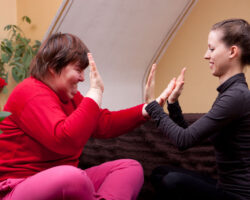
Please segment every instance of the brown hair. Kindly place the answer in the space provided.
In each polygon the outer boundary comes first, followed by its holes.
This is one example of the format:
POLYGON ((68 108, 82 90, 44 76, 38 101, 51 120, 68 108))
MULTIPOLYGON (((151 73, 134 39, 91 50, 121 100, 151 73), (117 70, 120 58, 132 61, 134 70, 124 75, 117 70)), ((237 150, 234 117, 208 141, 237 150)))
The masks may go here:
POLYGON ((221 30, 223 34, 223 35, 221 39, 227 46, 237 45, 242 51, 242 53, 240 61, 243 66, 248 65, 250 64, 250 26, 248 22, 246 20, 242 19, 228 19, 217 23, 212 26, 211 30, 221 30))
POLYGON ((57 33, 52 35, 43 42, 37 54, 32 61, 30 68, 30 75, 40 80, 45 76, 49 68, 52 68, 56 73, 60 74, 62 69, 69 64, 78 62, 80 67, 84 70, 89 64, 87 54, 89 51, 87 47, 78 37, 71 34, 65 33, 57 33))

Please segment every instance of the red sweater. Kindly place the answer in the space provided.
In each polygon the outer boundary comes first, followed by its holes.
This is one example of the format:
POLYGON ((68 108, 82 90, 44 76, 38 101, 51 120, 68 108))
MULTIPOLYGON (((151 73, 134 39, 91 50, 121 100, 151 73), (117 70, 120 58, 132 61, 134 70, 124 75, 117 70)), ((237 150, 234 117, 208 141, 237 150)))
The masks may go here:
POLYGON ((67 103, 62 103, 56 93, 43 83, 31 77, 26 79, 16 87, 10 96, 5 106, 4 110, 13 114, 0 123, 0 128, 3 132, 0 136, 0 181, 10 178, 21 178, 29 176, 51 167, 61 165, 70 165, 77 166, 79 157, 85 144, 91 136, 99 138, 108 138, 118 136, 134 128, 146 120, 142 115, 142 105, 119 111, 110 111, 106 109, 100 109, 96 103, 90 98, 85 98, 78 92, 73 99, 67 103))

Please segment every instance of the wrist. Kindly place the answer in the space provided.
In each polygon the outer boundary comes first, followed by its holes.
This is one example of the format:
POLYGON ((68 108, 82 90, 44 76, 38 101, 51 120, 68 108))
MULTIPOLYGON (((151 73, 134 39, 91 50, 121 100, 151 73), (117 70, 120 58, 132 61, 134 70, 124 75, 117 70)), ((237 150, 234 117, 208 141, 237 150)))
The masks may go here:
POLYGON ((169 104, 173 104, 178 100, 169 98, 168 100, 167 98, 167 100, 169 104))
POLYGON ((147 107, 145 106, 149 105, 145 103, 142 108, 142 114, 145 119, 149 119, 150 117, 148 113, 145 108, 147 107))
POLYGON ((99 106, 101 106, 103 91, 101 89, 95 88, 90 88, 86 95, 86 97, 88 97, 94 100, 98 105, 99 106))

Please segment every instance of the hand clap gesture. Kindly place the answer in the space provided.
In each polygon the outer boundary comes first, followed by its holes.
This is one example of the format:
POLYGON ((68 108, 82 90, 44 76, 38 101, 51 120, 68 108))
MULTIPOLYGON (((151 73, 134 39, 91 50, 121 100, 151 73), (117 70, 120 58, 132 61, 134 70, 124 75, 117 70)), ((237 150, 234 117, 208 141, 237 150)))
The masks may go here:
POLYGON ((174 89, 168 98, 168 102, 171 103, 173 103, 177 101, 183 89, 184 83, 184 77, 186 69, 187 68, 183 68, 180 75, 178 77, 176 81, 176 85, 174 89))
POLYGON ((154 100, 155 100, 155 95, 154 97, 155 90, 154 92, 155 84, 155 76, 156 64, 153 64, 151 68, 150 74, 149 74, 148 78, 144 91, 144 100, 146 104, 147 102, 147 104, 154 100))
POLYGON ((102 79, 98 71, 94 60, 91 53, 88 53, 88 57, 90 66, 90 76, 89 74, 90 80, 90 88, 86 95, 86 97, 90 97, 91 98, 100 106, 102 101, 102 94, 103 96, 104 87, 102 79))

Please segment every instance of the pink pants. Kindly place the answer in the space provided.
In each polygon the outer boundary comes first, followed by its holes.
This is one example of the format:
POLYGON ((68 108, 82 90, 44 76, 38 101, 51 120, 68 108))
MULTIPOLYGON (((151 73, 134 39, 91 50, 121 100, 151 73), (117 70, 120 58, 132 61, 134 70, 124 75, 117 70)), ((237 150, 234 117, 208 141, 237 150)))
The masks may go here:
POLYGON ((143 170, 141 166, 137 161, 129 159, 122 159, 104 163, 100 165, 83 170, 75 167, 66 165, 54 167, 43 171, 24 179, 8 179, 0 183, 0 193, 2 193, 8 189, 12 189, 0 199, 5 200, 63 200, 61 199, 73 200, 135 200, 143 184, 143 170))

